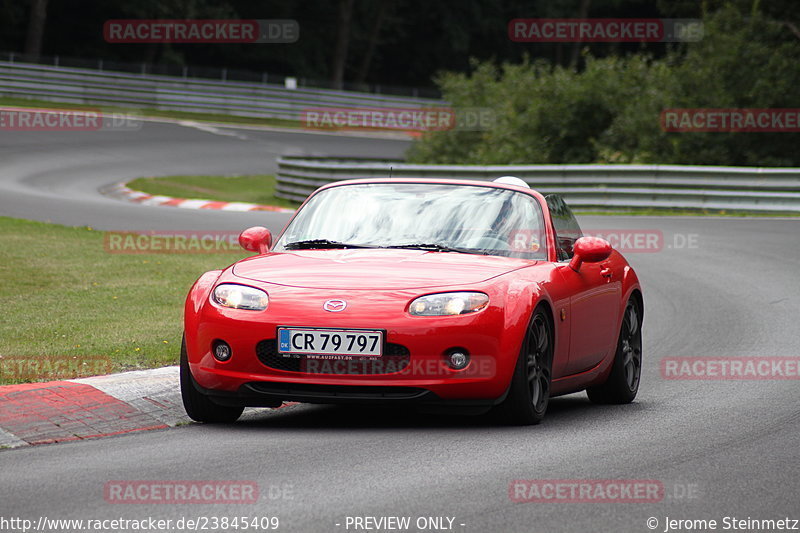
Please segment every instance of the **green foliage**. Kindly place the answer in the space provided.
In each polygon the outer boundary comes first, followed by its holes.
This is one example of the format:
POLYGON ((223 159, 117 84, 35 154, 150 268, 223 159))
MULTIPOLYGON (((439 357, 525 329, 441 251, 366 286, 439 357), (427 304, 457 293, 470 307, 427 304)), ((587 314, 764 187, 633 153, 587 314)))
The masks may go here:
MULTIPOLYGON (((339 29, 337 0, 84 0, 74 2, 49 0, 41 52, 48 60, 58 54, 63 66, 68 58, 84 59, 90 67, 103 58, 107 70, 117 61, 156 64, 162 67, 190 66, 192 72, 206 66, 205 76, 216 77, 223 66, 231 77, 238 71, 252 71, 252 79, 242 72, 242 79, 261 80, 261 73, 295 76, 301 80, 329 80, 339 29), (185 43, 116 44, 103 41, 103 25, 108 19, 295 19, 300 25, 300 38, 296 43, 263 45, 241 44, 185 43)), ((694 18, 700 15, 702 5, 733 0, 657 0, 566 0, 533 2, 529 0, 464 0, 437 2, 426 0, 354 0, 348 50, 344 63, 346 82, 377 84, 383 93, 389 85, 429 89, 432 75, 440 69, 466 71, 470 57, 519 62, 525 53, 555 64, 569 65, 578 46, 573 43, 517 43, 507 38, 507 23, 514 18, 543 17, 559 18, 588 17, 694 18)), ((25 47, 32 0, 0 0, 0 51, 22 52, 25 47)), ((597 58, 637 50, 640 46, 660 57, 667 48, 661 43, 622 45, 612 43, 586 43, 597 58)), ((796 0, 762 0, 763 6, 797 21, 796 0)), ((172 73, 181 73, 179 68, 169 68, 172 73)), ((735 0, 748 5, 753 0, 735 0)))
POLYGON ((473 64, 472 74, 442 73, 436 81, 454 107, 487 107, 494 111, 496 122, 481 132, 454 131, 429 133, 417 141, 408 154, 413 162, 493 164, 626 163, 703 164, 777 166, 800 164, 800 155, 793 148, 799 139, 797 133, 668 133, 662 130, 660 119, 663 110, 671 108, 793 108, 800 99, 800 72, 796 67, 800 58, 800 41, 788 25, 759 12, 741 11, 729 4, 705 18, 705 36, 701 41, 672 49, 666 56, 657 60, 646 54, 599 58, 584 54, 585 67, 580 71, 531 60, 496 67, 488 62, 473 64))

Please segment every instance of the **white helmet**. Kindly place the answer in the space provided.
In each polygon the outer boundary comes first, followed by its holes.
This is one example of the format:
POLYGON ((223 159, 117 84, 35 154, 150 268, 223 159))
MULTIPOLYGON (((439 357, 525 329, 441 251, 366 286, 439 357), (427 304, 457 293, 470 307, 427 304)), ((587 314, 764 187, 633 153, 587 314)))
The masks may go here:
POLYGON ((498 183, 517 186, 526 188, 530 188, 526 182, 519 178, 515 176, 503 176, 493 180, 494 183, 498 183))

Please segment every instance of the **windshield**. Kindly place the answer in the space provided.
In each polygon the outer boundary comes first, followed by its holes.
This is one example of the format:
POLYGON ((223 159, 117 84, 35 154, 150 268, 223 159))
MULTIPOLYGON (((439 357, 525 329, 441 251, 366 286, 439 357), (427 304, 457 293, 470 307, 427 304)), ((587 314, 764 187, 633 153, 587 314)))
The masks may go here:
POLYGON ((534 259, 546 259, 542 214, 538 202, 531 196, 510 190, 481 186, 417 183, 382 183, 339 186, 324 190, 312 197, 291 223, 274 247, 273 251, 328 248, 414 248, 445 252, 457 252, 534 259))

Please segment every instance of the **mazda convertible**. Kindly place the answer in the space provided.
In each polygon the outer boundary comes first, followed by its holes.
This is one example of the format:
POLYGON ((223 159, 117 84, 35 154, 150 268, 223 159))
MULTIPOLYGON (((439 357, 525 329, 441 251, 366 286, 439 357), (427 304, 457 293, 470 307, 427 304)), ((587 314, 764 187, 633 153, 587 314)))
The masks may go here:
POLYGON ((478 413, 489 412, 503 423, 522 425, 541 422, 551 397, 585 391, 592 403, 631 403, 638 392, 642 360, 643 295, 638 278, 626 259, 603 239, 583 235, 575 217, 559 195, 541 195, 516 177, 503 177, 493 182, 437 179, 377 179, 341 181, 321 187, 306 200, 276 239, 263 226, 243 230, 238 242, 254 254, 222 270, 207 271, 193 284, 186 301, 180 368, 182 398, 187 413, 194 421, 234 422, 246 407, 278 407, 284 402, 390 404, 478 413))

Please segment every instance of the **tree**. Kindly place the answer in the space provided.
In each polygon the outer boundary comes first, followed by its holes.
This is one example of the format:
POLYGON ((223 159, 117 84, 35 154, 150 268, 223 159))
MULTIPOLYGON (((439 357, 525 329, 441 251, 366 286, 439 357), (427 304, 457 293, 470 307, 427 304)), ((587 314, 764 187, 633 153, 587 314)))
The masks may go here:
POLYGON ((332 64, 332 75, 331 80, 333 89, 343 89, 344 72, 347 60, 350 37, 350 29, 352 17, 354 0, 339 0, 338 9, 338 16, 337 35, 332 64))
POLYGON ((24 52, 30 61, 38 61, 41 54, 44 37, 44 31, 46 23, 47 0, 31 0, 31 5, 28 28, 24 52))
POLYGON ((363 84, 366 79, 369 69, 377 44, 380 32, 387 13, 393 0, 377 0, 378 6, 378 10, 370 30, 367 47, 357 72, 355 79, 356 84, 363 84))
POLYGON ((800 155, 795 148, 800 134, 785 132, 665 132, 661 126, 661 112, 674 108, 729 109, 796 108, 800 97, 800 40, 783 24, 789 14, 778 20, 746 4, 739 7, 727 3, 704 18, 704 39, 675 48, 665 58, 657 59, 642 53, 628 56, 595 58, 586 53, 583 70, 577 71, 536 60, 494 67, 490 61, 477 64, 470 75, 448 72, 437 79, 446 99, 457 107, 490 107, 497 119, 488 129, 478 132, 455 131, 435 132, 424 135, 409 152, 412 162, 496 164, 535 163, 636 163, 783 166, 800 166, 800 155))

